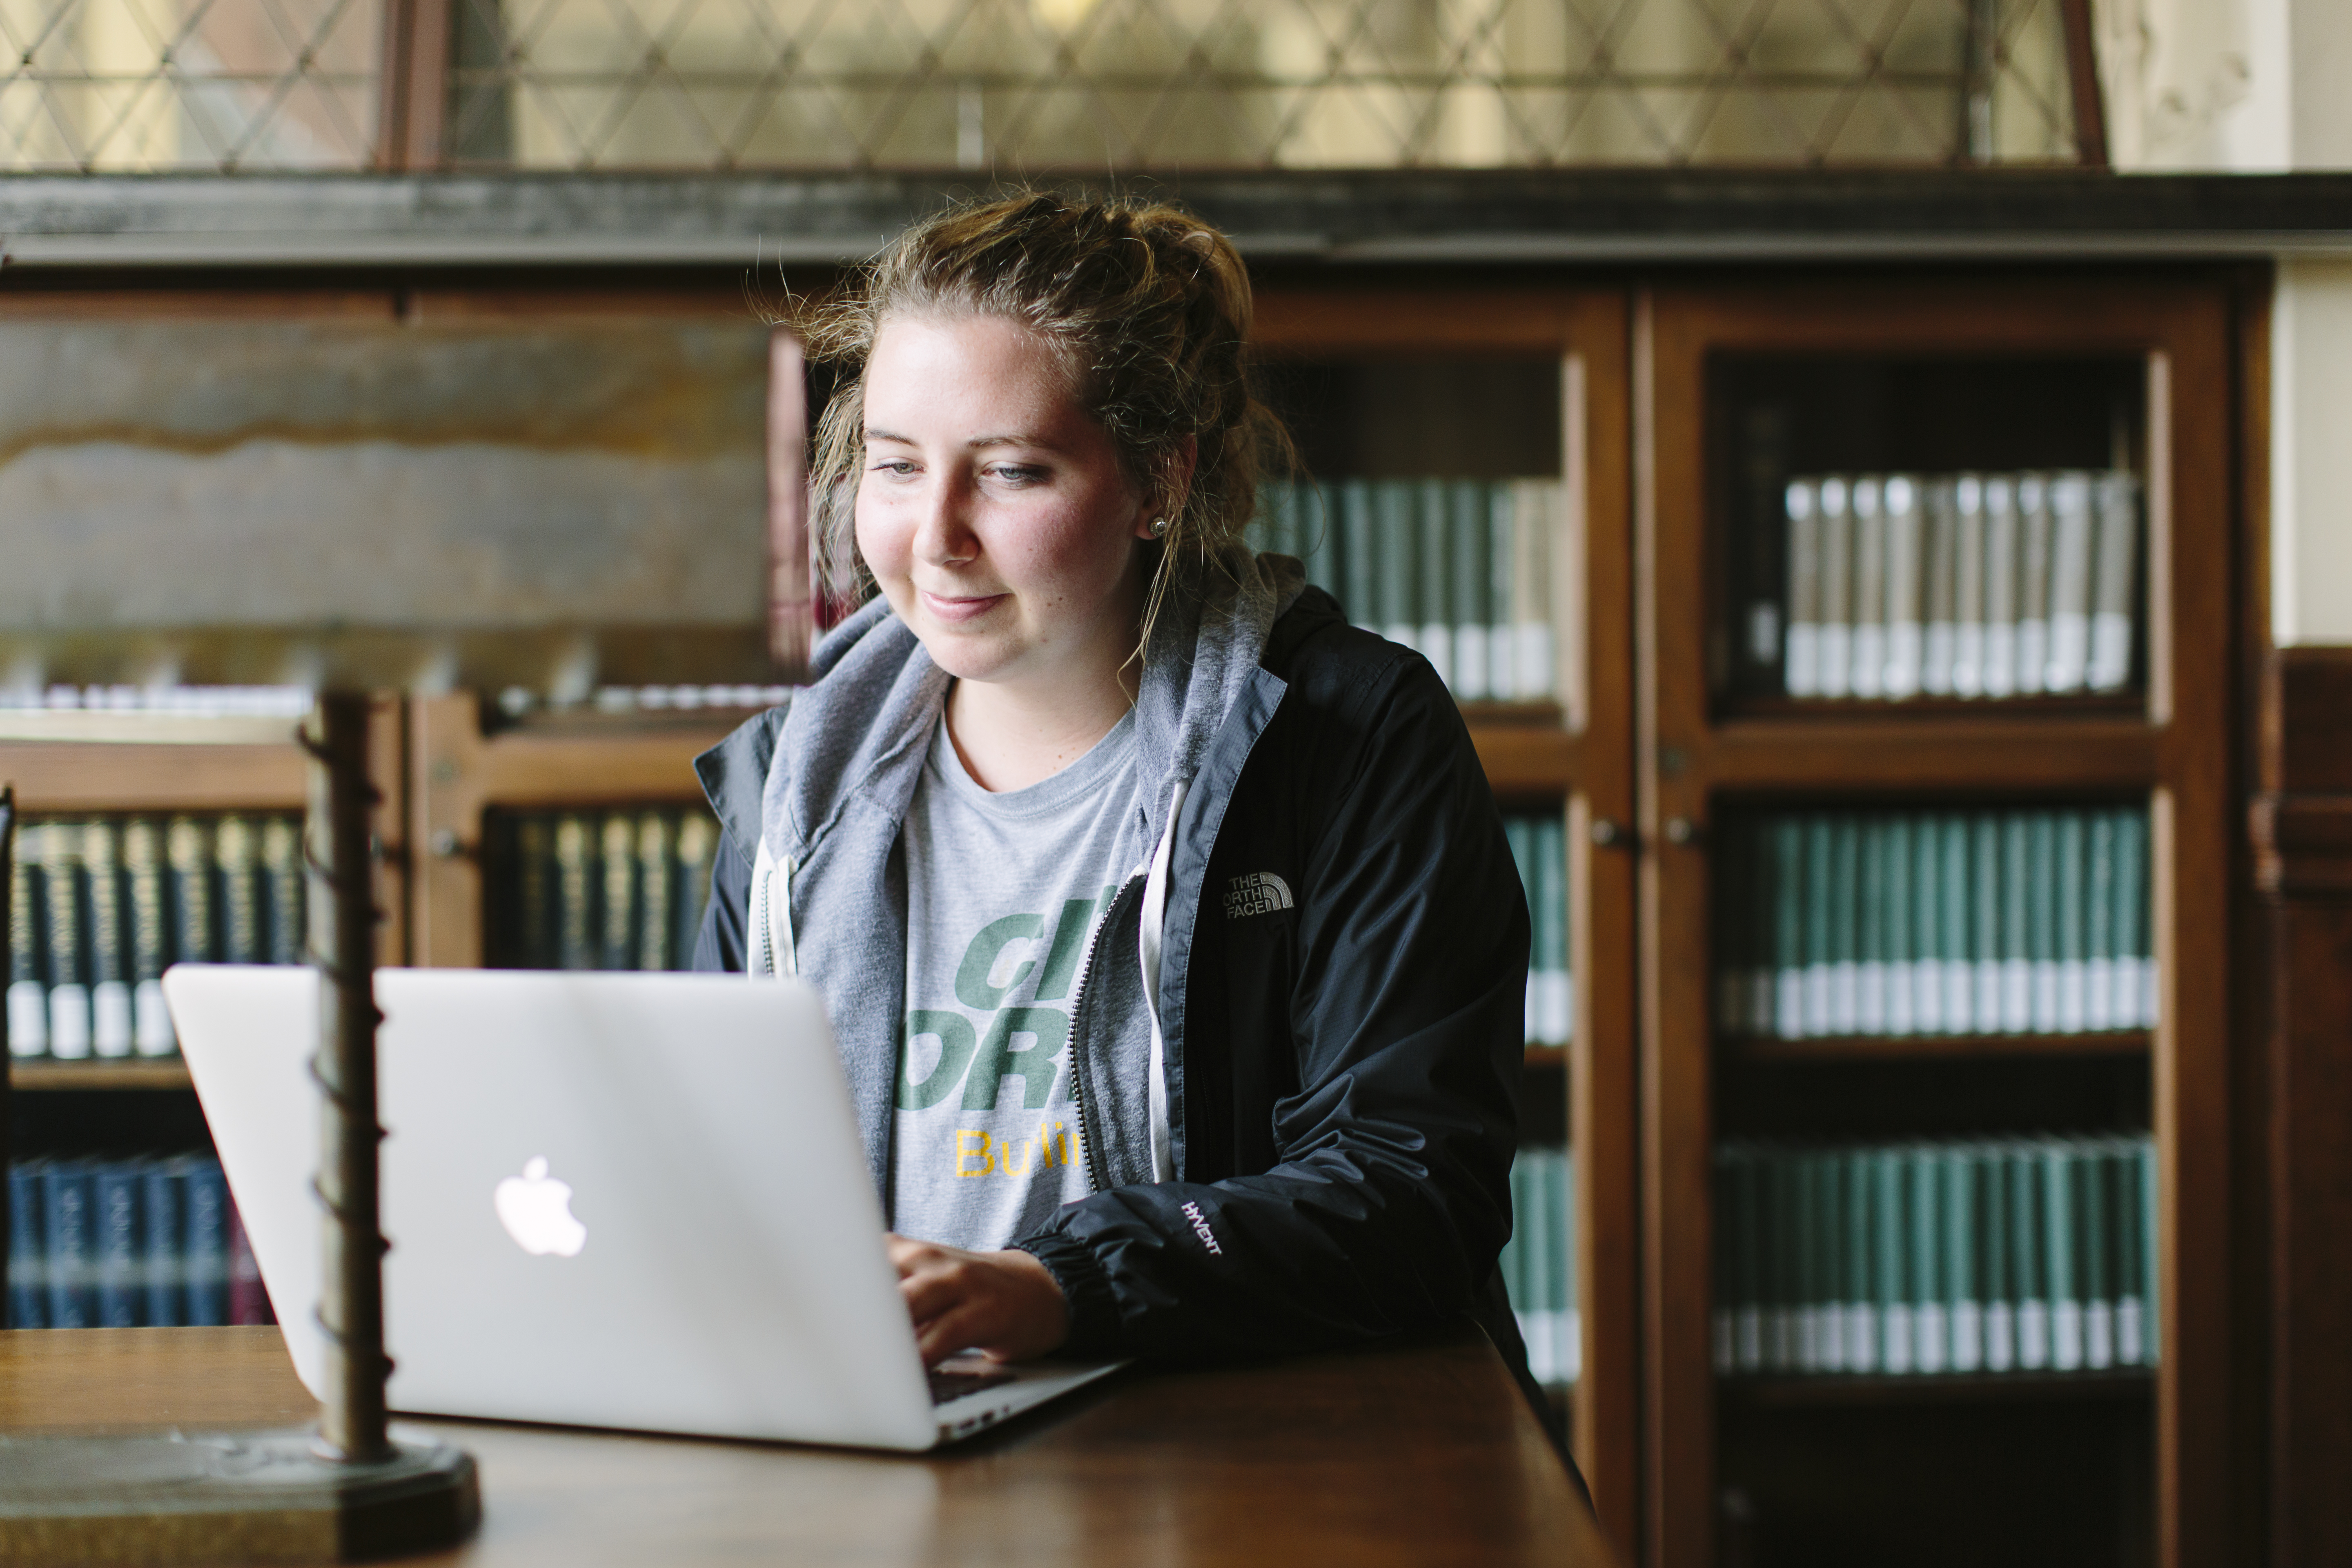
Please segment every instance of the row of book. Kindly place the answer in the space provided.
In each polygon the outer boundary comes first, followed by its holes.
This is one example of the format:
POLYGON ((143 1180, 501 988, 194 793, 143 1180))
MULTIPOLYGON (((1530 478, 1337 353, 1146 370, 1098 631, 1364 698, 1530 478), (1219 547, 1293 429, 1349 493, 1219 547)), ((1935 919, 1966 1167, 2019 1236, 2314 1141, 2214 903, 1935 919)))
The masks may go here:
POLYGON ((1786 486, 1787 594, 1783 682, 1788 694, 1800 697, 1902 700, 1926 695, 1971 699, 2122 689, 2131 680, 2138 613, 2139 513, 2137 478, 2126 470, 1919 477, 1906 475, 1801 478, 1786 486))
POLYGON ((82 710, 212 717, 281 717, 295 721, 310 713, 314 699, 310 688, 295 685, 246 686, 112 684, 109 685, 0 688, 0 710, 82 710))
POLYGON ((682 684, 634 687, 607 686, 596 689, 585 702, 562 699, 520 687, 508 688, 497 698, 499 710, 513 719, 544 710, 562 711, 587 707, 603 713, 622 713, 715 710, 757 710, 777 706, 787 700, 793 689, 785 685, 722 684, 682 684))
POLYGON ((9 1171, 8 1327, 15 1328, 161 1327, 265 1324, 274 1321, 257 1268, 217 1162, 206 1155, 113 1160, 33 1160, 9 1171))
POLYGON ((673 970, 689 968, 708 897, 718 833, 715 818, 700 808, 652 807, 593 813, 516 813, 494 821, 493 962, 506 967, 576 970, 673 970))
POLYGON ((2158 1167, 2148 1137, 2060 1137, 1857 1145, 1722 1144, 1716 1159, 1714 1359, 1718 1373, 1920 1374, 2077 1371, 2156 1365, 2158 1359, 2158 1167))
POLYGON ((159 981, 163 969, 176 961, 298 963, 305 952, 305 880, 299 816, 279 815, 28 822, 21 830, 10 887, 11 983, 7 999, 11 1055, 60 1059, 171 1056, 178 1047, 159 981))
POLYGON ((1510 1174, 1514 1227, 1498 1262, 1535 1378, 1546 1385, 1577 1383, 1581 1366, 1581 1328, 1574 1251, 1574 1166, 1567 1148, 1529 1146, 1519 1149, 1510 1174))
POLYGON ((1512 814, 1505 817, 1506 834, 1530 912, 1531 939, 1525 1012, 1525 1040, 1531 1045, 1555 1045, 1568 1042, 1572 1029, 1573 994, 1569 959, 1569 922, 1565 829, 1559 815, 1512 814))
POLYGON ((2152 955, 2147 809, 2137 805, 1979 810, 1832 810, 1760 814, 1731 821, 1716 860, 1718 955, 1717 1006, 1720 1026, 1732 1033, 1804 1038, 1847 1035, 2057 1034, 2153 1027, 2158 1018, 2158 973, 2152 955))
POLYGON ((1267 483, 1244 539, 1255 550, 1296 556, 1305 564, 1309 582, 1334 594, 1354 622, 1422 653, 1465 700, 1539 700, 1556 697, 1552 553, 1569 502, 1559 480, 1432 479, 1349 479, 1328 484, 1267 483))

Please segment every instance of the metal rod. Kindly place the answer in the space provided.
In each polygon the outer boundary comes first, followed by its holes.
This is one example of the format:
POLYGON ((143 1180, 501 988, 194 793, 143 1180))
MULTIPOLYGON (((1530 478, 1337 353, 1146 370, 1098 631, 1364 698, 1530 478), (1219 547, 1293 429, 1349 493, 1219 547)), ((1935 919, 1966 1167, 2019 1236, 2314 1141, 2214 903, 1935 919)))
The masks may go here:
POLYGON ((321 1092, 320 1159, 313 1188, 324 1209, 319 1320, 327 1339, 326 1394, 320 1414, 320 1449, 333 1458, 355 1463, 379 1462, 392 1454, 386 1429, 385 1386, 391 1366, 383 1351, 379 1182, 375 1029, 381 1018, 373 998, 374 910, 370 863, 372 787, 368 769, 369 697, 362 693, 331 691, 320 694, 302 740, 310 759, 306 839, 309 956, 319 975, 319 1048, 311 1068, 321 1092))

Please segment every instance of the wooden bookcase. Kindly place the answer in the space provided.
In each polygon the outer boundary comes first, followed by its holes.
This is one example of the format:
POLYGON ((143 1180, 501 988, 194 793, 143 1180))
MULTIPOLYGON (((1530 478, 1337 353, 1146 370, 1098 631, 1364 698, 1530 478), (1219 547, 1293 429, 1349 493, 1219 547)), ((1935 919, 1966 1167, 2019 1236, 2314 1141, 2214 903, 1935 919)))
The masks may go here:
POLYGON ((2190 276, 1877 276, 1773 284, 1678 282, 1639 293, 1633 308, 1635 718, 1640 833, 1644 1559, 1664 1568, 1790 1560, 1768 1533, 1774 1508, 1839 1507, 1864 1531, 1889 1519, 1927 1529, 1933 1491, 1981 1480, 1979 1502, 2015 1521, 2015 1561, 2040 1561, 2087 1532, 2108 1556, 2177 1563, 2221 1562, 2228 1546, 2230 1299, 2227 942, 2208 928, 2228 903, 2233 553, 2231 313, 2225 288, 2190 276), (1714 385, 1746 355, 1896 361, 2128 362, 2141 372, 2146 519, 2145 689, 2108 703, 1738 703, 1726 693, 1722 445, 1712 429, 1714 385), (1801 1097, 1811 1129, 1885 1110, 1891 1072, 2014 1106, 1994 1132, 2032 1131, 2063 1112, 2033 1089, 2053 1072, 2129 1081, 2143 1070, 2160 1170, 2161 1365, 2155 1376, 1716 1379, 1710 1356, 1711 1159, 1718 1131, 1801 1097), (1752 1041, 1724 1038, 1711 1012, 1710 826, 1746 803, 2025 802, 2095 796, 2146 800, 2151 814, 2151 878, 2161 1023, 2151 1032, 2093 1036, 1752 1041), (2073 1504, 1998 1489, 2002 1446, 2071 1432, 2089 1497, 2073 1504), (1751 1502, 1764 1530, 1754 1542, 1722 1491, 1736 1466, 1747 1486, 1784 1490, 1751 1502))

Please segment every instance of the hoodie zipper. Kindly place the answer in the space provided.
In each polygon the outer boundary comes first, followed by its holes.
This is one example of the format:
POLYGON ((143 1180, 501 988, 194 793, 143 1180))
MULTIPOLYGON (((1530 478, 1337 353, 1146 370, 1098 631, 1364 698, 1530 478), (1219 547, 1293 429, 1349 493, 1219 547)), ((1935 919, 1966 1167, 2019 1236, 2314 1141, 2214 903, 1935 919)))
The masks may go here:
POLYGON ((1085 1093, 1084 1010, 1095 962, 1103 933, 1108 930, 1128 890, 1142 879, 1130 878, 1117 892, 1091 931, 1072 999, 1070 1083, 1073 1111, 1078 1122, 1089 1194, 1108 1191, 1111 1184, 1100 1162, 1097 1140, 1085 1093))

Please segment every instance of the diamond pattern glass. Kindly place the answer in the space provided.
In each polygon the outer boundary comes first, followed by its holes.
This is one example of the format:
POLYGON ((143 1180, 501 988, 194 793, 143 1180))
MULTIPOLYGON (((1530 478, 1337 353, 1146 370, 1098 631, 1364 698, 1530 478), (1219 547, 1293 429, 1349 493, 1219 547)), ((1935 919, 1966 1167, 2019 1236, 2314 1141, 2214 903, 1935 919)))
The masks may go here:
POLYGON ((961 169, 997 174, 1236 168, 2073 162, 2076 156, 2058 0, 457 0, 446 145, 460 166, 961 169))
POLYGON ((160 172, 359 168, 371 163, 375 135, 382 0, 0 0, 0 171, 160 172))

